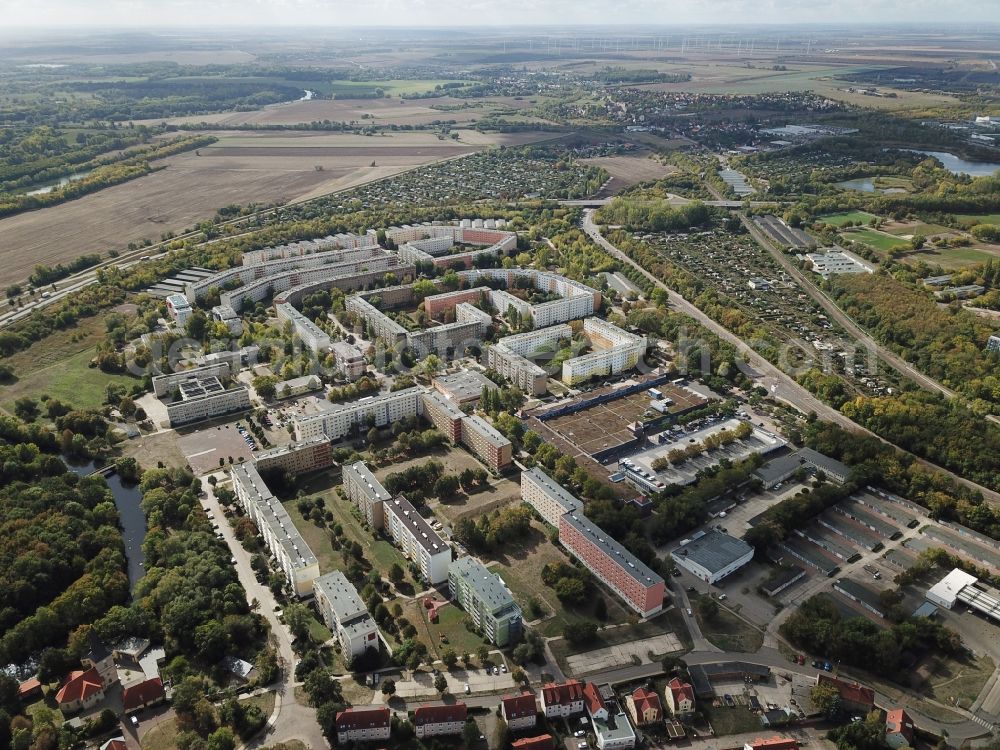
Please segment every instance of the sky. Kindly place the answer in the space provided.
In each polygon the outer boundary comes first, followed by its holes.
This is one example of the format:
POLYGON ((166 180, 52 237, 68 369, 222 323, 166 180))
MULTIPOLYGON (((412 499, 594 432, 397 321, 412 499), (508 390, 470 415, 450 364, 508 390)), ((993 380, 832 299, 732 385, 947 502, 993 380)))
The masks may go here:
POLYGON ((204 28, 205 23, 231 26, 463 26, 533 24, 577 25, 626 24, 687 24, 906 23, 1000 23, 1000 0, 351 0, 0 0, 0 16, 6 26, 50 28, 87 26, 108 27, 190 26, 204 28))

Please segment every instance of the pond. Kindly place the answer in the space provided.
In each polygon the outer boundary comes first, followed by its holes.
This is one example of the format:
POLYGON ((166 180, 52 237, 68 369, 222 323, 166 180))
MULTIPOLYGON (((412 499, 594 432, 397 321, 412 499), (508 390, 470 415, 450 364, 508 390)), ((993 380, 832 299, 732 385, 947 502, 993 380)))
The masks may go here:
MULTIPOLYGON (((135 585, 144 573, 144 559, 142 548, 147 529, 146 518, 140 506, 141 493, 137 484, 125 483, 116 472, 105 478, 112 492, 119 515, 127 562, 130 590, 134 590, 135 585)), ((64 457, 64 461, 69 469, 80 476, 86 476, 100 468, 92 462, 82 462, 64 457)))
POLYGON ((1000 163, 968 161, 948 152, 932 151, 916 149, 905 149, 912 152, 924 154, 937 158, 947 170, 955 174, 966 174, 972 177, 992 176, 1000 167, 1000 163))
POLYGON ((886 194, 905 193, 905 189, 896 187, 884 188, 878 188, 875 184, 875 177, 862 177, 834 183, 836 186, 845 189, 860 191, 860 192, 873 193, 877 192, 886 194))
POLYGON ((80 180, 90 174, 90 170, 82 172, 74 173, 60 178, 57 182, 27 191, 25 194, 29 196, 47 194, 72 182, 80 180))

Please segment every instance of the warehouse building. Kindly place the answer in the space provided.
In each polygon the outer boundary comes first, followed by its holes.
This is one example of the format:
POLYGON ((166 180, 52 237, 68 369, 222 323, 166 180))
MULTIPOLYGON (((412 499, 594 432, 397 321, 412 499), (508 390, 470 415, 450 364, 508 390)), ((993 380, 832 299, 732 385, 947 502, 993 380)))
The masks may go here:
POLYGON ((523 631, 522 613, 502 579, 490 571, 476 558, 467 556, 451 562, 449 569, 449 585, 451 596, 471 618, 487 640, 500 648, 518 642, 523 631))
POLYGON ((699 532, 689 539, 682 542, 679 547, 671 552, 671 556, 675 563, 700 579, 712 584, 716 583, 749 563, 753 558, 754 548, 742 540, 713 529, 699 532))
POLYGON ((341 646, 341 651, 348 664, 355 658, 364 655, 369 648, 379 650, 379 631, 367 608, 355 588, 341 571, 335 571, 316 578, 314 582, 314 590, 317 609, 326 625, 336 636, 341 646))

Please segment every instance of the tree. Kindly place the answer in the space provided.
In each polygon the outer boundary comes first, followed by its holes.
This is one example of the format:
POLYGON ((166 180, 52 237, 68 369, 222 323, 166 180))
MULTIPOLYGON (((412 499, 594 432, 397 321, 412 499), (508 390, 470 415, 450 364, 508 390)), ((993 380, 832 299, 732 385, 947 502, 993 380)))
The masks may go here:
POLYGON ((453 669, 457 663, 458 657, 455 651, 449 648, 444 651, 441 656, 442 661, 449 670, 453 669))
POLYGON ((571 604, 581 604, 587 599, 587 592, 586 587, 583 582, 579 578, 571 577, 564 577, 557 580, 553 588, 556 594, 561 600, 571 604))
POLYGON ((200 310, 196 310, 187 321, 185 329, 188 336, 199 341, 203 340, 208 331, 209 321, 205 313, 200 310))
POLYGON ((564 629, 564 636, 572 645, 579 645, 591 642, 596 637, 597 625, 594 621, 578 621, 568 623, 564 629))
POLYGON ((383 695, 390 696, 394 695, 396 691, 396 685, 393 679, 385 679, 381 686, 381 691, 383 695))
POLYGON ((220 727, 209 735, 206 746, 207 750, 234 750, 236 743, 232 730, 227 727, 220 727))
POLYGON ((271 375, 256 376, 252 382, 253 388, 261 398, 269 399, 275 396, 276 390, 276 386, 279 381, 275 376, 271 375))
POLYGON ((448 686, 447 680, 443 674, 439 673, 435 678, 434 683, 434 687, 439 693, 443 694, 447 692, 448 686))
POLYGON ((469 716, 464 725, 462 731, 462 737, 463 743, 466 748, 471 748, 479 741, 480 733, 477 723, 469 716))
POLYGON ((477 650, 477 657, 480 665, 484 665, 488 662, 490 655, 490 651, 489 647, 485 645, 481 645, 477 650))
POLYGON ((453 496, 459 488, 459 479, 454 475, 450 474, 441 476, 435 483, 433 489, 433 493, 440 498, 447 498, 453 496))
POLYGON ((838 715, 840 708, 840 696, 838 691, 835 686, 828 684, 818 684, 810 689, 810 698, 815 708, 822 714, 828 718, 834 718, 838 715))
POLYGON ((405 572, 403 568, 395 561, 390 568, 388 574, 391 581, 398 586, 404 580, 405 572))
POLYGON ((708 596, 704 596, 698 599, 697 608, 698 612, 701 618, 706 621, 711 621, 719 614, 719 606, 716 600, 708 596))
POLYGON ((27 397, 22 397, 15 400, 14 405, 14 413, 20 419, 26 422, 31 422, 35 420, 39 413, 39 409, 34 399, 27 397))

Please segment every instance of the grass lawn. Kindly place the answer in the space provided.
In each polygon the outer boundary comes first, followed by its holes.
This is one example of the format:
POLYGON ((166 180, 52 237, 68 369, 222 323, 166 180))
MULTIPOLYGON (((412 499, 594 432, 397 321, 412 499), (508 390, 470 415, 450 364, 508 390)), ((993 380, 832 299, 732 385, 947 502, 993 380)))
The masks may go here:
POLYGON ((551 562, 571 563, 570 557, 548 539, 544 525, 534 521, 531 534, 521 542, 508 545, 502 555, 493 556, 500 564, 490 566, 506 583, 524 612, 526 620, 530 621, 536 618, 528 604, 533 598, 543 609, 537 629, 544 636, 561 636, 568 622, 584 619, 595 619, 595 609, 599 598, 604 598, 607 614, 606 622, 612 624, 625 622, 628 618, 628 613, 620 603, 594 581, 593 596, 582 606, 569 606, 560 601, 553 589, 542 582, 540 572, 545 565, 551 562))
POLYGON ((275 692, 269 691, 264 693, 246 698, 240 699, 240 703, 246 705, 256 705, 261 709, 265 717, 269 717, 274 709, 275 703, 275 692))
POLYGON ((904 235, 922 235, 926 237, 936 235, 955 232, 954 230, 941 225, 919 222, 917 223, 900 225, 900 226, 883 227, 881 231, 895 236, 904 235))
POLYGON ((704 620, 698 609, 698 603, 705 595, 691 596, 692 607, 699 626, 706 639, 724 651, 729 651, 753 653, 761 648, 763 641, 763 633, 739 617, 720 605, 718 613, 710 620, 704 620))
POLYGON ((486 643, 482 638, 467 629, 464 624, 466 613, 458 607, 452 604, 438 610, 438 623, 429 623, 429 629, 436 644, 440 644, 440 652, 450 648, 460 655, 466 653, 475 654, 476 650, 484 644, 492 648, 491 644, 486 643))
POLYGON ((846 240, 862 242, 869 245, 877 250, 887 252, 897 247, 905 247, 909 246, 909 242, 885 233, 866 228, 864 229, 852 229, 842 234, 841 237, 846 240))
POLYGON ((925 245, 920 251, 904 254, 903 260, 909 262, 922 260, 928 263, 940 265, 946 270, 954 270, 977 264, 983 263, 990 259, 998 259, 998 253, 985 249, 970 247, 948 248, 939 250, 925 245))
MULTIPOLYGON (((353 513, 353 506, 347 501, 340 498, 333 489, 321 493, 325 499, 327 509, 333 513, 334 523, 340 523, 346 540, 360 543, 364 550, 364 556, 379 572, 383 578, 388 578, 388 572, 394 563, 398 563, 404 570, 408 572, 408 561, 402 553, 388 541, 374 538, 353 513)), ((328 530, 320 529, 310 522, 303 519, 296 508, 296 500, 284 504, 294 522, 319 560, 321 573, 342 568, 342 556, 333 550, 328 530), (317 539, 317 546, 313 546, 313 538, 306 533, 309 527, 319 532, 317 539)), ((415 591, 421 591, 424 587, 419 582, 415 584, 415 591)), ((407 579, 411 578, 407 572, 407 579)))
POLYGON ((729 707, 725 706, 713 707, 708 700, 700 703, 699 708, 710 723, 716 735, 728 735, 762 731, 762 726, 759 717, 753 713, 745 706, 739 706, 729 707))
MULTIPOLYGON (((691 649, 691 640, 676 610, 668 610, 647 621, 624 625, 599 632, 595 640, 577 647, 562 638, 550 642, 550 648, 554 657, 565 671, 567 667, 566 656, 630 642, 643 640, 669 632, 677 634, 685 649, 691 649)), ((659 659, 667 654, 653 654, 659 659)))
POLYGON ((156 726, 141 738, 140 745, 143 750, 172 750, 177 747, 177 737, 179 733, 179 728, 176 719, 172 718, 164 721, 156 726))
POLYGON ((985 656, 977 659, 968 658, 964 659, 947 658, 940 661, 934 672, 927 681, 926 696, 948 705, 955 703, 968 709, 976 699, 994 670, 995 664, 991 658, 985 656))
POLYGON ((75 328, 59 331, 34 344, 26 350, 4 359, 12 368, 18 380, 8 385, 0 386, 0 407, 12 413, 14 400, 26 396, 37 398, 45 394, 79 408, 99 408, 104 401, 106 385, 113 382, 131 386, 139 381, 129 376, 108 374, 88 365, 96 353, 95 346, 102 339, 104 330, 103 319, 89 318, 81 321, 75 328))
POLYGON ((1000 214, 957 214, 956 217, 965 227, 970 227, 979 224, 1000 224, 1000 214))
POLYGON ((872 218, 876 218, 874 215, 863 211, 851 211, 826 215, 817 217, 817 221, 821 221, 834 226, 842 226, 849 222, 867 224, 872 218))

